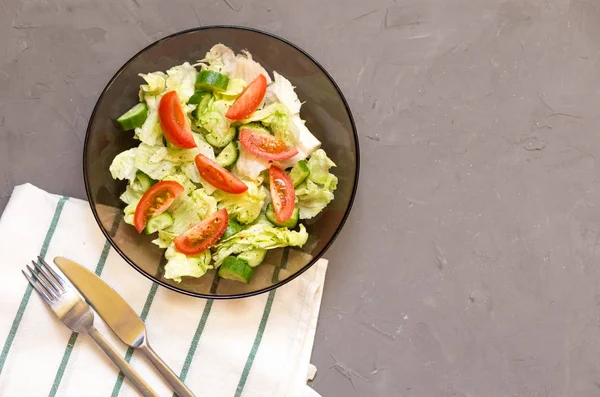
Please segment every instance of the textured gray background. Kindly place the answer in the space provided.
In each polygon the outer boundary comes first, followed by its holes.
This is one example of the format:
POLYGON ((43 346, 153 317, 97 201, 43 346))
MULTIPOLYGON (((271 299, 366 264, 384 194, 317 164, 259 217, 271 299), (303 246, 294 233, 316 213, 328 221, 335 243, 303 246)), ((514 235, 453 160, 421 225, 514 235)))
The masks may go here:
POLYGON ((359 194, 347 226, 327 256, 331 259, 313 359, 319 370, 313 386, 324 396, 600 396, 600 251, 599 172, 600 4, 594 0, 370 0, 302 1, 234 0, 193 1, 107 0, 0 0, 0 170, 4 176, 0 191, 2 210, 13 186, 27 181, 56 193, 84 197, 81 153, 87 120, 99 94, 110 77, 130 56, 151 42, 173 32, 204 24, 239 24, 264 29, 283 36, 307 50, 329 70, 347 96, 358 125, 363 156, 359 194))

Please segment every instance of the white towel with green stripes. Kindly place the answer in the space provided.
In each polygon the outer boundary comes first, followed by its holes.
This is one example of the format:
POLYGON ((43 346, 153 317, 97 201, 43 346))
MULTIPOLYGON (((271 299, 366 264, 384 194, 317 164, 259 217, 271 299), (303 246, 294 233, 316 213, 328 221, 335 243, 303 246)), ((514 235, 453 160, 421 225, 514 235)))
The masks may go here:
MULTIPOLYGON (((56 318, 26 282, 20 271, 33 258, 39 255, 51 262, 55 256, 67 256, 93 270, 121 294, 146 322, 149 339, 157 352, 199 397, 298 397, 319 396, 306 383, 312 372, 310 360, 327 264, 325 260, 320 261, 300 277, 277 290, 251 298, 227 301, 199 299, 182 295, 159 286, 142 276, 132 268, 113 250, 100 231, 86 202, 50 194, 27 183, 15 188, 0 221, 0 347, 0 397, 66 396, 71 397, 114 397, 138 396, 137 391, 119 375, 118 370, 88 336, 74 334, 56 318)), ((120 342, 97 315, 95 325, 132 364, 155 389, 160 396, 172 396, 172 392, 142 355, 135 354, 120 342)))

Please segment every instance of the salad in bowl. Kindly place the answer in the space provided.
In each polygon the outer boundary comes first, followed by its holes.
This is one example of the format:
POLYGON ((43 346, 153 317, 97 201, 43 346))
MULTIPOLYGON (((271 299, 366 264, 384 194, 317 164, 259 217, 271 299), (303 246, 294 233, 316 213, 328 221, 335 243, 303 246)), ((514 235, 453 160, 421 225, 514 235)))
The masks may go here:
POLYGON ((153 243, 165 250, 164 277, 179 282, 184 277, 202 277, 209 269, 218 268, 218 275, 223 278, 249 283, 255 267, 261 264, 268 250, 289 246, 303 247, 309 237, 303 222, 317 216, 333 199, 338 180, 331 170, 335 165, 320 146, 319 140, 310 132, 301 116, 301 103, 291 82, 274 70, 271 76, 247 51, 237 54, 223 44, 217 44, 196 64, 185 63, 169 69, 140 75, 144 82, 139 89, 139 103, 115 120, 124 131, 132 131, 139 145, 117 155, 110 166, 112 178, 127 181, 127 185, 120 198, 125 204, 123 219, 140 233, 155 235, 153 243))

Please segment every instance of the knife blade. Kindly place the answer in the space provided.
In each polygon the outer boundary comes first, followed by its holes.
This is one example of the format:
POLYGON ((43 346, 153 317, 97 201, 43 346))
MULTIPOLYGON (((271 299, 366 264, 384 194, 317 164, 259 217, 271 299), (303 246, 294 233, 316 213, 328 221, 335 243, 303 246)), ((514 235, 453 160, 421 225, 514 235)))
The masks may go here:
POLYGON ((143 352, 163 377, 180 397, 194 397, 194 395, 150 346, 148 342, 145 324, 133 309, 120 295, 98 276, 83 266, 73 261, 63 257, 55 257, 54 262, 73 284, 116 335, 126 344, 143 352))
POLYGON ((145 343, 147 338, 145 325, 141 319, 129 304, 113 289, 95 274, 86 268, 68 259, 61 257, 55 257, 54 262, 65 274, 105 322, 120 339, 126 344, 135 348, 139 347, 145 343))

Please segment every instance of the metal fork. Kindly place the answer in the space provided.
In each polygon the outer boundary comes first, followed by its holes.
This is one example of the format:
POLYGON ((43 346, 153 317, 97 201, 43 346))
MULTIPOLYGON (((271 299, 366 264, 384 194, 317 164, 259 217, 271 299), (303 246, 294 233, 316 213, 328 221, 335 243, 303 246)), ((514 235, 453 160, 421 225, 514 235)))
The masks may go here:
POLYGON ((22 272, 30 283, 62 322, 74 332, 89 334, 100 347, 140 392, 145 397, 159 397, 142 378, 139 374, 113 347, 99 332, 93 325, 94 315, 90 307, 76 291, 74 287, 64 275, 60 275, 47 264, 44 259, 38 256, 39 263, 32 261, 35 271, 28 264, 29 275, 24 269, 22 272))

